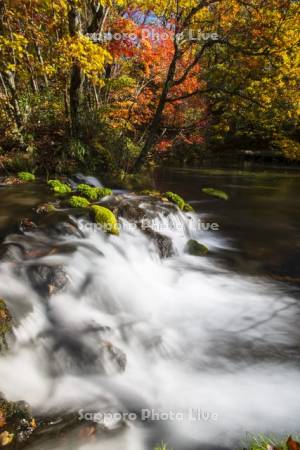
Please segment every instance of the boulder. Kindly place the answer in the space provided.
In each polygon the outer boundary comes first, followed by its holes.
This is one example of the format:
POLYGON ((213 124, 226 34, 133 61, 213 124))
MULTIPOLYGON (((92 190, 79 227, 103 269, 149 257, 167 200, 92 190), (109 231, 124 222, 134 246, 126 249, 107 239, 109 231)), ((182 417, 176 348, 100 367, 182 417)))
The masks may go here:
POLYGON ((196 240, 195 240, 192 239, 187 242, 185 250, 186 252, 193 256, 205 256, 207 255, 209 250, 208 249, 205 245, 200 243, 196 240))
POLYGON ((39 294, 46 296, 52 295, 64 289, 68 282, 68 278, 64 269, 63 266, 52 266, 37 264, 39 265, 32 265, 28 268, 27 273, 32 286, 39 294))

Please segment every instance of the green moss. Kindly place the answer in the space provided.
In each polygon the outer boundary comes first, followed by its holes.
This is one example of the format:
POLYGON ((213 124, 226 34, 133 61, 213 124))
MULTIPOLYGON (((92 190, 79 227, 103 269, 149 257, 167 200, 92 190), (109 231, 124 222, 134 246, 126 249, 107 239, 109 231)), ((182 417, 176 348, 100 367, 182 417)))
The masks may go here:
POLYGON ((97 188, 92 187, 86 184, 79 184, 77 187, 77 192, 91 201, 97 201, 98 197, 98 195, 97 188))
POLYGON ((101 206, 95 205, 91 206, 91 210, 97 223, 102 227, 104 231, 111 234, 118 235, 119 233, 119 229, 116 217, 113 213, 113 212, 106 208, 101 206))
POLYGON ((95 188, 97 192, 98 198, 99 199, 104 198, 104 197, 112 195, 112 190, 108 188, 102 187, 104 188, 95 188))
POLYGON ((70 186, 58 180, 50 180, 49 179, 48 184, 52 189, 55 193, 60 194, 67 194, 72 192, 72 190, 70 186))
POLYGON ((55 212, 56 210, 55 206, 53 204, 49 204, 46 206, 46 210, 48 213, 55 212))
POLYGON ((224 200, 228 200, 229 198, 228 194, 223 191, 212 188, 203 188, 202 191, 203 192, 207 194, 212 196, 217 197, 224 200))
POLYGON ((194 208, 190 205, 191 204, 185 203, 183 210, 185 212, 194 212, 194 208))
POLYGON ((18 174, 18 178, 23 181, 30 182, 34 182, 35 180, 36 179, 34 174, 27 172, 19 172, 18 174))
POLYGON ((161 197, 161 193, 158 191, 148 190, 144 190, 140 192, 140 195, 146 196, 161 197))
POLYGON ((205 256, 207 255, 209 251, 207 247, 196 240, 195 240, 192 239, 187 242, 185 250, 188 253, 193 256, 205 256))
POLYGON ((37 213, 40 214, 45 214, 57 211, 54 205, 50 203, 45 203, 40 205, 39 205, 36 210, 37 213))
POLYGON ((79 184, 77 187, 77 191, 82 195, 91 201, 96 201, 106 196, 111 195, 112 195, 112 193, 111 189, 105 188, 98 188, 90 186, 86 184, 79 184))
POLYGON ((74 208, 87 208, 90 206, 90 202, 85 198, 77 196, 72 196, 70 200, 69 201, 70 206, 74 208))
POLYGON ((7 341, 6 338, 7 334, 11 332, 12 330, 12 317, 8 309, 4 300, 0 298, 0 352, 8 349, 7 341))
POLYGON ((166 192, 164 195, 168 200, 175 204, 182 210, 184 209, 185 203, 184 199, 177 194, 174 193, 169 191, 170 192, 166 192))

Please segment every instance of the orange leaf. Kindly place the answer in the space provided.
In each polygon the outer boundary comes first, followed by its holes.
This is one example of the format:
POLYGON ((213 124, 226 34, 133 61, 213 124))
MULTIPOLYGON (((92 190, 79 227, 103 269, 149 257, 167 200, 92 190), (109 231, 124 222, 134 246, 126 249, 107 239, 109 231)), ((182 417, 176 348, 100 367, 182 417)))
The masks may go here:
POLYGON ((0 408, 0 428, 4 427, 6 424, 6 418, 4 413, 0 408))

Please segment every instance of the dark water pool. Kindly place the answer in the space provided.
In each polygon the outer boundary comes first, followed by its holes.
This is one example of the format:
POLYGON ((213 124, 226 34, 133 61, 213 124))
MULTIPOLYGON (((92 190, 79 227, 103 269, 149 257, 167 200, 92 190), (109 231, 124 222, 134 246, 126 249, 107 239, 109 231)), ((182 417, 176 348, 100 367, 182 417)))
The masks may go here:
POLYGON ((201 169, 197 170, 173 169, 159 171, 156 177, 156 188, 162 191, 170 190, 179 193, 193 205, 197 211, 205 213, 209 222, 217 222, 220 226, 220 233, 225 237, 232 248, 221 252, 220 256, 234 270, 251 274, 265 275, 282 281, 289 282, 296 286, 300 285, 300 173, 294 170, 262 171, 251 172, 234 170, 201 169), (208 196, 200 191, 204 187, 212 187, 223 190, 229 194, 229 201, 224 201, 208 196))

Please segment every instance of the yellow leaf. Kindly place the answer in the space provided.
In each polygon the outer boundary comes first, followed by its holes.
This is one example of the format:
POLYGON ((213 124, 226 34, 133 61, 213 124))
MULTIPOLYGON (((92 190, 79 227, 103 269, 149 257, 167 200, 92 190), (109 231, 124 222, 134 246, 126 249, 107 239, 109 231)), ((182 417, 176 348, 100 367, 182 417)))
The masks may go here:
POLYGON ((14 435, 13 433, 10 433, 6 431, 4 431, 4 432, 0 434, 0 442, 2 447, 3 447, 9 444, 13 441, 14 435))

